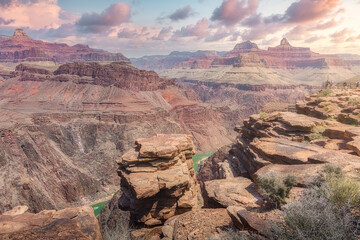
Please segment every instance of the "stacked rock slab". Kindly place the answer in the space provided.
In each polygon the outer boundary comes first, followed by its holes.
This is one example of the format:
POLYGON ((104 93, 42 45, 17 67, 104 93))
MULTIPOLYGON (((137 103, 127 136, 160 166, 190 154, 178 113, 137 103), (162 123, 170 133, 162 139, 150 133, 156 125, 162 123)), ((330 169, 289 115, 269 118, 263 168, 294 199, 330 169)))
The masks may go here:
POLYGON ((194 145, 191 136, 178 134, 166 135, 161 134, 150 138, 138 139, 135 147, 123 155, 118 162, 119 167, 118 173, 121 178, 121 187, 122 195, 119 200, 120 209, 130 211, 132 223, 142 223, 148 226, 152 226, 159 225, 174 215, 180 214, 193 209, 197 207, 198 186, 195 179, 195 173, 192 158, 194 154, 194 145))
POLYGON ((7 212, 0 215, 0 239, 6 240, 15 239, 29 240, 40 239, 67 239, 90 240, 102 240, 99 226, 92 207, 88 206, 72 208, 67 208, 59 211, 53 210, 45 210, 36 214, 27 212, 28 208, 27 206, 18 206, 7 212))

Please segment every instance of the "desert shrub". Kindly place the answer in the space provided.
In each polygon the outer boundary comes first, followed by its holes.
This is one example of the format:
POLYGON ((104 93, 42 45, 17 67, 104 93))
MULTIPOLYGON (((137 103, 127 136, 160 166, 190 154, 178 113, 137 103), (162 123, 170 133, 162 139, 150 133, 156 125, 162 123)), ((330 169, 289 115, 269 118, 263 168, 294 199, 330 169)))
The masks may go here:
POLYGON ((322 125, 316 125, 316 126, 312 128, 311 132, 316 133, 323 133, 326 129, 326 127, 322 125))
POLYGON ((297 240, 321 240, 356 239, 356 235, 354 233, 354 217, 351 215, 346 206, 338 207, 332 204, 321 194, 319 195, 316 189, 312 189, 307 192, 301 200, 296 202, 290 203, 283 212, 284 222, 282 225, 278 224, 273 227, 271 234, 269 234, 269 238, 272 239, 286 240, 290 239, 297 240))
POLYGON ((114 227, 116 228, 108 229, 103 234, 103 239, 106 240, 127 240, 131 239, 131 229, 129 226, 128 222, 124 222, 126 221, 122 222, 118 222, 118 224, 114 227))
POLYGON ((317 97, 325 97, 331 94, 332 93, 334 92, 330 89, 324 89, 320 91, 317 95, 317 97))
POLYGON ((323 134, 317 133, 313 133, 309 135, 308 138, 310 142, 316 140, 322 139, 326 139, 327 138, 322 135, 323 134))
POLYGON ((358 97, 353 97, 355 98, 350 98, 349 101, 349 105, 356 105, 360 104, 360 98, 358 97))
POLYGON ((291 188, 297 184, 296 177, 294 176, 289 175, 282 179, 270 173, 263 176, 259 178, 259 184, 258 184, 260 192, 265 199, 269 202, 275 204, 276 208, 282 206, 280 205, 286 203, 286 199, 287 197, 288 199, 291 188))
POLYGON ((354 207, 358 206, 360 191, 358 185, 345 177, 340 168, 331 166, 326 166, 315 179, 313 184, 298 201, 288 204, 283 211, 284 222, 273 226, 271 232, 267 234, 270 239, 288 240, 286 239, 303 240, 318 240, 323 239, 327 240, 344 239, 357 239, 356 230, 358 224, 355 217, 351 212, 354 207))
POLYGON ((258 240, 263 239, 262 237, 252 234, 247 234, 243 232, 235 231, 231 229, 230 228, 221 238, 221 239, 226 240, 258 240))
POLYGON ((267 113, 265 112, 260 112, 259 115, 260 119, 264 119, 267 115, 267 113))
POLYGON ((315 179, 314 184, 318 189, 319 193, 324 195, 331 203, 337 206, 342 206, 349 205, 352 207, 360 208, 360 188, 358 183, 345 177, 341 169, 342 168, 332 166, 330 165, 326 165, 323 170, 319 173, 318 177, 315 179))

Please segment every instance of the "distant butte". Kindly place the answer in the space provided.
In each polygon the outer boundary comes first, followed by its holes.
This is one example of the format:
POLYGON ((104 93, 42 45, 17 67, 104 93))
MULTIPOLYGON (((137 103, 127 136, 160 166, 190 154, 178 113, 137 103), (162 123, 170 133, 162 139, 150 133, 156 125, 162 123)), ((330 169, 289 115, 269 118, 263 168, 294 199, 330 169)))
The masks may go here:
POLYGON ((23 29, 15 29, 13 36, 0 36, 0 62, 17 62, 32 61, 30 62, 39 61, 51 61, 59 63, 63 63, 77 61, 88 61, 111 62, 123 62, 130 63, 129 59, 120 53, 112 53, 100 50, 93 49, 86 45, 79 44, 72 46, 66 44, 52 43, 46 42, 39 40, 35 40, 29 37, 23 29))
MULTIPOLYGON (((218 54, 209 56, 199 55, 198 52, 191 53, 187 52, 187 54, 177 58, 174 58, 173 54, 165 56, 149 56, 142 58, 132 59, 133 64, 140 68, 159 70, 164 69, 179 69, 183 68, 200 69, 206 69, 224 66, 231 66, 235 68, 244 67, 277 68, 286 69, 309 68, 318 68, 316 69, 328 68, 332 66, 343 67, 348 68, 348 67, 358 63, 344 60, 336 55, 326 55, 313 52, 310 48, 304 47, 293 47, 286 38, 283 38, 278 46, 270 47, 266 50, 259 48, 257 44, 250 41, 246 41, 241 43, 236 44, 234 49, 223 54, 218 54)), ((181 52, 177 52, 177 56, 181 55, 181 52)))

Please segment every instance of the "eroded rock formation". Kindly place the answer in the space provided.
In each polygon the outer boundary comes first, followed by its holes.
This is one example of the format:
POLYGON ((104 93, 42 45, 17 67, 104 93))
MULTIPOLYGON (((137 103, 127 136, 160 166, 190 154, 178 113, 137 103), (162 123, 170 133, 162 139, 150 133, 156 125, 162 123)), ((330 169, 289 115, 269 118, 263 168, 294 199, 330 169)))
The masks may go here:
POLYGON ((196 181, 192 158, 194 154, 194 146, 190 135, 158 135, 154 137, 143 139, 138 139, 135 147, 123 155, 121 159, 118 161, 119 167, 118 173, 121 178, 121 189, 122 195, 118 202, 121 209, 130 211, 132 221, 138 223, 143 223, 148 226, 160 225, 173 216, 197 208, 198 186, 196 181))
POLYGON ((90 206, 86 207, 70 208, 58 211, 54 210, 45 210, 35 214, 27 212, 27 206, 18 206, 10 211, 3 213, 0 217, 0 239, 18 239, 28 240, 39 239, 65 239, 98 240, 102 240, 99 225, 92 208, 90 206))
MULTIPOLYGON (((359 90, 334 90, 326 96, 321 94, 313 95, 297 105, 298 113, 292 112, 285 112, 263 113, 250 116, 243 125, 235 128, 239 134, 234 145, 222 149, 209 158, 201 167, 197 177, 201 185, 206 207, 226 207, 234 225, 240 230, 246 230, 263 236, 269 227, 270 222, 282 220, 275 212, 271 212, 261 207, 262 203, 256 206, 254 200, 261 199, 256 191, 259 178, 272 174, 284 180, 289 175, 296 176, 297 185, 291 190, 289 201, 296 199, 303 193, 305 188, 311 187, 317 175, 328 165, 340 167, 345 175, 354 180, 358 180, 360 168, 359 148, 358 141, 360 133, 357 123, 352 125, 343 123, 346 118, 341 115, 348 112, 338 110, 341 108, 346 109, 350 107, 348 102, 351 97, 356 98, 359 90), (331 116, 335 119, 329 119, 323 106, 334 106, 331 116)), ((357 112, 360 107, 356 104, 351 104, 351 110, 357 112)))
POLYGON ((53 61, 61 63, 76 61, 113 61, 130 62, 127 58, 120 53, 111 53, 104 51, 93 49, 86 45, 77 44, 73 46, 69 46, 66 44, 51 43, 32 39, 21 29, 15 29, 13 36, 0 36, 0 62, 12 62, 35 61, 53 61))

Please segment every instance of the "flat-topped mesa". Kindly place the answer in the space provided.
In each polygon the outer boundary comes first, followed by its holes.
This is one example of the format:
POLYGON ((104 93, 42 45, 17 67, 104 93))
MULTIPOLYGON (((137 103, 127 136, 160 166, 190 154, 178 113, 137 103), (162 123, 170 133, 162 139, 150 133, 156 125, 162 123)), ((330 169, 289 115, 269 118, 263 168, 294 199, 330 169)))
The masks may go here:
POLYGON ((36 61, 55 61, 60 63, 78 61, 97 61, 106 62, 121 61, 130 63, 130 60, 120 53, 112 53, 100 50, 89 48, 88 46, 79 44, 72 46, 68 46, 67 44, 46 42, 39 40, 35 40, 31 38, 21 29, 16 29, 12 36, 0 36, 0 62, 13 62, 36 61))
POLYGON ((130 211, 132 223, 143 223, 148 226, 161 225, 172 216, 192 210, 198 206, 197 197, 199 190, 195 177, 194 166, 192 160, 194 153, 194 145, 190 135, 173 134, 169 135, 161 134, 150 138, 138 139, 135 147, 123 155, 118 162, 119 167, 118 173, 121 178, 121 189, 122 195, 119 200, 119 208, 130 211))
POLYGON ((16 29, 13 34, 13 38, 17 38, 17 39, 21 38, 25 38, 30 39, 29 35, 28 37, 27 35, 23 29, 16 29))
POLYGON ((259 49, 257 44, 250 41, 245 41, 247 42, 243 42, 236 45, 233 50, 234 51, 244 50, 259 49))
POLYGON ((153 71, 140 70, 129 64, 122 62, 115 62, 107 64, 101 64, 94 62, 75 62, 62 65, 54 72, 54 76, 64 76, 73 75, 82 78, 87 78, 88 83, 96 85, 108 86, 113 85, 120 88, 136 91, 152 91, 164 88, 168 85, 172 85, 174 81, 167 79, 162 79, 153 71))

